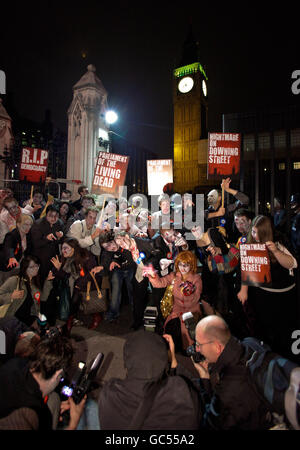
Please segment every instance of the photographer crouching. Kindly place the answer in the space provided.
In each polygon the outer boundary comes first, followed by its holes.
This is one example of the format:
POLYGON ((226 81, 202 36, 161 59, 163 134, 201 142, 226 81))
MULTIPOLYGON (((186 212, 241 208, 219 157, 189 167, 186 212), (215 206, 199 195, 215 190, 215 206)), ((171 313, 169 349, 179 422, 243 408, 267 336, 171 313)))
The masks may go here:
MULTIPOLYGON (((59 414, 61 406, 59 396, 54 392, 64 373, 70 365, 73 357, 73 349, 69 340, 60 335, 40 340, 32 354, 27 358, 16 357, 11 359, 0 368, 0 429, 5 430, 51 430, 55 428, 55 422, 51 414, 59 414)), ((67 401, 70 412, 70 420, 65 429, 70 430, 76 429, 85 407, 86 395, 79 404, 75 404, 72 398, 67 401)))
MULTIPOLYGON (((189 376, 198 386, 199 394, 205 404, 201 425, 201 429, 218 430, 261 430, 270 428, 270 421, 267 408, 247 376, 247 368, 243 358, 245 350, 241 342, 231 335, 228 325, 220 316, 210 315, 199 321, 196 327, 194 347, 196 351, 192 357, 193 362, 200 378, 196 380, 189 376)), ((174 346, 170 345, 172 365, 173 369, 177 371, 177 363, 174 346)))

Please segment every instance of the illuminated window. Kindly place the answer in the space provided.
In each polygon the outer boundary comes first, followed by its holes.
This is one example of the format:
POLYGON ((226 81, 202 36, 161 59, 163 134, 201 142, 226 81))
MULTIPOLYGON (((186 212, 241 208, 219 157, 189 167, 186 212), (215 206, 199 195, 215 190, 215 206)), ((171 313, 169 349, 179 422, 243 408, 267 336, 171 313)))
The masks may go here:
POLYGON ((285 170, 285 163, 279 163, 278 167, 280 171, 281 170, 285 170))
POLYGON ((291 147, 299 147, 300 145, 300 129, 295 129, 291 131, 291 147))
POLYGON ((274 144, 275 148, 284 148, 286 145, 286 136, 284 132, 276 132, 278 133, 274 133, 274 144))
POLYGON ((270 147, 270 135, 268 135, 260 134, 258 138, 259 145, 259 149, 269 149, 270 147))
POLYGON ((294 162, 293 165, 294 170, 299 170, 300 168, 300 162, 294 162))

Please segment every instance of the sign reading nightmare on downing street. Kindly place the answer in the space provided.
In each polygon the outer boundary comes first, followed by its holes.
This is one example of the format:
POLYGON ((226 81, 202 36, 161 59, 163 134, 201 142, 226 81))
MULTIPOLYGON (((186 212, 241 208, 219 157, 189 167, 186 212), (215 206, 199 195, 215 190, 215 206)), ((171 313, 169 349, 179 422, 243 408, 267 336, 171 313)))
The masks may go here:
POLYGON ((207 173, 207 178, 222 177, 234 177, 239 175, 240 169, 240 142, 241 144, 240 134, 236 133, 209 133, 208 140, 208 150, 207 173))

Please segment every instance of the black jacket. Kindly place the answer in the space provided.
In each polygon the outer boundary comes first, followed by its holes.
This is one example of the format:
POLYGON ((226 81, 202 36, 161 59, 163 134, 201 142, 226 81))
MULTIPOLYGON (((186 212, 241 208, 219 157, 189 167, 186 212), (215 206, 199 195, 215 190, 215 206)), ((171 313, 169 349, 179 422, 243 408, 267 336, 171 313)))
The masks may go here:
MULTIPOLYGON (((0 270, 5 271, 12 270, 7 268, 8 262, 10 258, 15 258, 19 262, 23 255, 22 245, 21 241, 21 237, 18 228, 15 229, 7 233, 4 240, 0 254, 0 270)), ((26 237, 27 242, 27 246, 25 252, 25 254, 31 255, 31 236, 29 232, 26 237)))
POLYGON ((197 390, 186 380, 180 376, 167 376, 165 371, 168 363, 167 347, 161 336, 141 329, 128 339, 124 346, 124 363, 128 373, 126 379, 110 379, 100 391, 99 400, 99 417, 102 430, 114 430, 128 429, 137 409, 143 401, 147 387, 153 383, 158 383, 159 389, 151 403, 151 407, 140 429, 161 430, 193 430, 198 429, 201 418, 201 408, 197 390))
POLYGON ((43 280, 48 274, 49 270, 52 270, 53 266, 50 260, 57 255, 59 255, 59 244, 63 238, 51 241, 46 238, 46 236, 52 233, 56 236, 55 233, 59 231, 63 231, 63 223, 60 219, 51 227, 49 223, 46 219, 46 217, 37 220, 32 226, 30 231, 31 237, 32 246, 32 250, 31 254, 39 258, 41 262, 40 275, 43 280))
POLYGON ((39 429, 48 430, 52 430, 52 417, 50 411, 44 401, 38 384, 31 374, 29 369, 28 360, 24 358, 13 358, 1 367, 0 372, 0 418, 4 418, 17 409, 24 407, 30 408, 36 412, 39 418, 39 429))
POLYGON ((110 269, 109 268, 111 263, 116 262, 121 267, 114 270, 125 270, 136 267, 136 266, 135 262, 134 262, 130 251, 125 249, 119 248, 117 251, 113 252, 114 251, 109 251, 102 249, 101 254, 100 265, 101 265, 105 268, 106 272, 106 273, 110 273, 110 269))
POLYGON ((223 430, 235 429, 236 430, 258 430, 265 429, 270 427, 270 423, 267 418, 267 409, 263 401, 256 392, 255 388, 248 375, 246 366, 243 358, 245 351, 243 345, 235 337, 231 337, 216 363, 209 365, 210 376, 210 380, 205 379, 201 380, 208 396, 203 427, 212 429, 223 430))

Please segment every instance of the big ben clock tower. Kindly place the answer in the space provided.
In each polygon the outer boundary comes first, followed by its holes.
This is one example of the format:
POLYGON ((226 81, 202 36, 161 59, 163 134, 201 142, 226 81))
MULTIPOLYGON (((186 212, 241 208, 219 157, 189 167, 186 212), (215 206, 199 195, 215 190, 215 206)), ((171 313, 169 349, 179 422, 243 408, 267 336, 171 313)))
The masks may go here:
POLYGON ((207 128, 208 98, 209 94, 208 87, 208 78, 202 66, 199 61, 198 50, 198 44, 195 40, 191 30, 184 44, 182 59, 174 70, 173 81, 173 99, 174 121, 174 187, 176 192, 183 193, 188 190, 193 190, 198 186, 207 184, 206 174, 207 154, 207 128))

